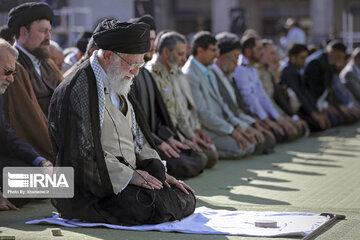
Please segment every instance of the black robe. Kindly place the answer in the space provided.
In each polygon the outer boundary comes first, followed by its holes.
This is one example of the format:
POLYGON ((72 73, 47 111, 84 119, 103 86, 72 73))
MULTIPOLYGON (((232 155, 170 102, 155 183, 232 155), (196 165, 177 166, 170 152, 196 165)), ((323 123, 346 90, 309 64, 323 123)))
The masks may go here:
MULTIPOLYGON (((63 218, 76 218, 92 222, 104 222, 127 225, 151 224, 180 219, 187 216, 195 210, 195 199, 192 194, 186 195, 176 188, 165 187, 160 190, 149 190, 132 185, 128 185, 123 191, 115 195, 112 188, 112 184, 107 170, 100 138, 101 134, 99 115, 99 108, 96 81, 95 76, 88 60, 83 63, 63 81, 55 91, 50 103, 49 122, 49 130, 56 157, 55 166, 70 166, 74 167, 75 186, 74 197, 67 199, 56 198, 51 200, 63 218)), ((154 146, 150 132, 138 111, 138 105, 130 95, 128 99, 132 102, 137 121, 145 137, 151 146, 154 146)), ((159 160, 150 161, 143 160, 138 167, 148 171, 152 174, 151 170, 153 166, 161 171, 155 171, 154 175, 162 171, 163 175, 157 178, 164 181, 164 168, 159 160)), ((123 159, 119 158, 119 162, 123 163, 123 159)))
MULTIPOLYGON (((134 80, 130 95, 134 95, 139 102, 145 114, 144 116, 149 126, 156 145, 159 145, 171 137, 174 137, 177 141, 179 139, 177 131, 172 122, 164 102, 158 89, 157 86, 150 73, 145 67, 140 69, 138 76, 134 80)), ((172 175, 180 179, 185 179, 199 175, 203 170, 205 166, 201 157, 199 154, 192 150, 183 150, 180 154, 180 158, 168 158, 161 150, 157 149, 162 159, 166 160, 168 172, 172 175)))
POLYGON ((32 84, 33 89, 39 104, 46 117, 48 116, 48 109, 50 102, 51 97, 55 89, 62 79, 61 79, 57 70, 49 64, 47 60, 41 60, 40 65, 41 77, 37 72, 30 58, 18 48, 19 54, 18 61, 25 69, 28 73, 32 84))

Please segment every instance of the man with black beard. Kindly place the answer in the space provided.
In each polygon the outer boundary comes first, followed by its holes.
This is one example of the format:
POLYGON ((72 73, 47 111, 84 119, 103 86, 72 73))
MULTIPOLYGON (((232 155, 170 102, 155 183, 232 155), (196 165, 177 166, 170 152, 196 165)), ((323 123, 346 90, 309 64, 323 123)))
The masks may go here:
POLYGON ((139 68, 144 65, 144 54, 149 50, 150 42, 149 25, 142 23, 134 23, 120 22, 115 19, 105 19, 93 34, 93 39, 99 50, 95 51, 90 58, 83 63, 64 80, 55 91, 51 101, 49 119, 50 133, 56 157, 56 166, 70 166, 74 167, 75 185, 74 198, 52 199, 53 204, 64 218, 76 218, 92 222, 105 222, 114 224, 129 225, 155 224, 168 221, 179 220, 191 214, 195 209, 195 199, 192 189, 183 182, 178 180, 166 173, 166 168, 155 149, 155 145, 150 131, 137 100, 128 94, 134 78, 139 72, 139 68))
POLYGON ((61 79, 59 71, 55 68, 54 63, 49 61, 50 56, 49 47, 51 36, 51 25, 54 15, 52 10, 48 5, 44 3, 31 2, 22 4, 10 10, 8 23, 9 27, 15 34, 16 41, 15 45, 19 52, 19 56, 18 60, 28 73, 36 96, 39 104, 46 117, 48 114, 48 108, 53 91, 59 83, 61 79))
POLYGON ((9 15, 8 26, 15 35, 16 41, 15 45, 19 53, 19 55, 16 65, 16 75, 13 83, 4 95, 4 113, 6 121, 10 124, 20 138, 34 147, 38 153, 48 159, 53 159, 52 152, 47 123, 48 108, 52 94, 62 78, 61 74, 57 68, 55 63, 49 58, 49 46, 51 27, 51 22, 54 16, 51 8, 46 3, 30 2, 19 5, 10 10, 9 15))

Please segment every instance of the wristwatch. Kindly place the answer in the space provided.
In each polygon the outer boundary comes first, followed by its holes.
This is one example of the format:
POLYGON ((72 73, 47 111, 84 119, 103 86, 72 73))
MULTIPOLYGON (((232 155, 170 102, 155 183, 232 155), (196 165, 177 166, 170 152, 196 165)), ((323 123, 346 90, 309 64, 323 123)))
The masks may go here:
POLYGON ((41 164, 42 167, 46 167, 53 166, 51 162, 47 160, 46 159, 45 163, 41 164))

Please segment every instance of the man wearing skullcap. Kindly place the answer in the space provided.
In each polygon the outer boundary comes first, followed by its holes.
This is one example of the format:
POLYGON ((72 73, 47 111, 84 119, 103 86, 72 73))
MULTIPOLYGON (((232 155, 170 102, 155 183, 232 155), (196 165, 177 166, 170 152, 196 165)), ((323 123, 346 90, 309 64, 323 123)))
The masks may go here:
POLYGON ((144 64, 143 59, 150 46, 149 31, 149 25, 142 23, 134 23, 120 22, 115 19, 105 19, 93 34, 94 41, 99 49, 94 52, 90 58, 83 63, 64 80, 55 91, 51 101, 49 119, 50 133, 56 156, 56 166, 74 166, 75 186, 75 194, 73 198, 63 199, 53 199, 52 202, 63 218, 76 218, 92 222, 103 222, 126 225, 154 224, 168 221, 179 220, 193 213, 195 206, 195 199, 192 189, 183 182, 178 180, 166 173, 166 168, 155 149, 151 133, 138 104, 129 92, 133 79, 138 73, 140 67, 144 64))
MULTIPOLYGON (((215 144, 220 159, 232 159, 244 157, 254 152, 255 148, 254 144, 247 140, 245 130, 248 124, 234 115, 227 106, 219 93, 216 78, 210 70, 210 66, 218 55, 219 51, 216 39, 210 32, 202 31, 195 34, 192 44, 192 54, 183 67, 182 70, 190 84, 192 93, 202 128, 215 144)), ((254 137, 249 136, 252 142, 254 137)))
POLYGON ((16 65, 17 74, 12 85, 10 85, 7 91, 4 95, 4 111, 5 117, 16 133, 23 141, 32 145, 40 154, 48 159, 53 159, 52 149, 48 131, 47 121, 48 107, 54 90, 62 78, 61 74, 57 68, 56 64, 49 58, 49 45, 51 28, 51 24, 53 17, 53 11, 47 4, 36 2, 27 2, 11 9, 8 15, 8 26, 15 35, 16 41, 15 46, 19 52, 19 56, 16 65))
MULTIPOLYGON (((135 78, 134 85, 132 86, 131 93, 135 95, 145 113, 145 117, 149 125, 158 151, 162 159, 166 160, 168 173, 180 179, 185 179, 199 175, 203 170, 205 165, 199 153, 197 153, 188 146, 181 142, 180 143, 179 131, 175 128, 168 111, 155 82, 149 71, 144 67, 139 70, 139 74, 135 78)), ((150 26, 150 49, 144 56, 144 60, 148 59, 152 59, 154 53, 155 43, 155 24, 153 19, 150 15, 146 15, 130 21, 135 22, 144 22, 150 26)))
POLYGON ((272 152, 276 142, 272 133, 261 126, 261 122, 255 119, 246 113, 243 108, 241 98, 236 88, 233 78, 233 73, 237 64, 237 60, 241 51, 241 47, 240 40, 237 35, 227 32, 223 32, 216 35, 216 39, 218 40, 218 45, 220 52, 219 56, 214 64, 210 68, 216 79, 220 94, 223 98, 224 102, 235 116, 248 124, 245 130, 249 135, 255 137, 255 153, 259 154, 272 152))

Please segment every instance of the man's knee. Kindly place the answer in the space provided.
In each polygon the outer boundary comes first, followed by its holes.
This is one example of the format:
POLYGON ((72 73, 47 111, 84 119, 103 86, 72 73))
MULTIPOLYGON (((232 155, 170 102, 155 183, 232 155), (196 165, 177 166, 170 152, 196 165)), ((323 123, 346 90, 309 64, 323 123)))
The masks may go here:
POLYGON ((218 153, 216 151, 212 150, 203 149, 203 153, 206 155, 207 159, 207 163, 205 167, 206 168, 208 169, 213 167, 217 162, 219 157, 218 158, 218 153))
POLYGON ((163 164, 160 160, 156 159, 146 159, 141 161, 140 161, 137 167, 137 169, 146 171, 153 176, 159 180, 163 183, 164 183, 166 178, 165 173, 165 168, 163 164))

